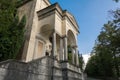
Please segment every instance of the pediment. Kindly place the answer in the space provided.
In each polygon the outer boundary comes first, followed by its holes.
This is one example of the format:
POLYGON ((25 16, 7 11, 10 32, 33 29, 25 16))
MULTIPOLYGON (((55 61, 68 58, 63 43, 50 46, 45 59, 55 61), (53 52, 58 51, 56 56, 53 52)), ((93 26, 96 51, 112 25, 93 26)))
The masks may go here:
POLYGON ((75 18, 71 13, 67 12, 67 15, 69 18, 77 28, 79 27, 77 23, 75 18))

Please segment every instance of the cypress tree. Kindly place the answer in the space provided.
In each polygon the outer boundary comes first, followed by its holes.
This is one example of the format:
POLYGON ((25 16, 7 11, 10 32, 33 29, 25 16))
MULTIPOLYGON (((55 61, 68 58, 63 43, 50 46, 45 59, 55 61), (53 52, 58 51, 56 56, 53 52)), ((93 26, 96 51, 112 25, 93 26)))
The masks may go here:
POLYGON ((23 45, 24 37, 24 27, 26 22, 25 17, 25 15, 21 20, 21 22, 19 19, 17 13, 17 7, 16 9, 17 3, 16 5, 17 1, 18 0, 0 0, 0 61, 6 60, 9 59, 15 59, 18 52, 19 52, 19 48, 20 50, 22 43, 23 45))

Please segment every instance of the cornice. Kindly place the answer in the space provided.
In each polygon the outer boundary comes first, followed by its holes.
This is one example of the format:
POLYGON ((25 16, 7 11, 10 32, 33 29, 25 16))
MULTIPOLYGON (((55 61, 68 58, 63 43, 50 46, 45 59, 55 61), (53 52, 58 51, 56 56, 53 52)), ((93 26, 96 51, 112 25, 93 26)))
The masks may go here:
MULTIPOLYGON (((80 32, 79 31, 79 27, 75 19, 74 19, 76 23, 76 24, 72 21, 68 15, 69 14, 71 14, 66 10, 64 10, 63 13, 63 17, 66 17, 67 17, 67 18, 72 24, 78 32, 79 34, 80 32)), ((75 17, 73 16, 72 14, 73 18, 75 17)), ((64 19, 65 19, 66 18, 64 18, 64 19)))
POLYGON ((40 17, 45 14, 49 14, 49 12, 53 12, 57 11, 62 17, 62 11, 58 5, 58 3, 56 3, 54 4, 49 6, 37 12, 38 16, 39 17, 40 17))
MULTIPOLYGON (((54 3, 56 4, 53 4, 37 12, 39 18, 39 20, 41 16, 42 17, 47 14, 47 15, 51 15, 53 13, 58 12, 58 14, 63 18, 61 19, 65 19, 65 16, 75 28, 78 32, 79 34, 79 28, 77 22, 72 20, 71 19, 68 15, 69 13, 68 14, 67 10, 62 10, 62 8, 60 7, 58 3, 54 3)), ((73 18, 75 17, 73 16, 72 16, 73 18)), ((70 15, 71 15, 71 14, 70 13, 70 15)), ((74 18, 74 20, 75 20, 75 19, 74 18)))

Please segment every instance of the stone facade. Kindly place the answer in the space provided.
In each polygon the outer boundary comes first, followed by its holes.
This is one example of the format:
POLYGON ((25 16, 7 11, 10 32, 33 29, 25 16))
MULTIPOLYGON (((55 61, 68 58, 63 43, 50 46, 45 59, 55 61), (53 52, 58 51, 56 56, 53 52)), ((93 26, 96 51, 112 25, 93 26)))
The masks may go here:
POLYGON ((26 2, 18 8, 18 14, 20 18, 21 19, 23 15, 25 15, 27 20, 26 26, 25 41, 24 47, 23 49, 22 56, 21 60, 25 62, 27 62, 43 57, 47 54, 47 55, 56 57, 59 60, 68 60, 68 45, 70 45, 72 49, 73 56, 76 56, 76 60, 73 59, 73 63, 77 63, 75 64, 79 65, 78 55, 77 40, 77 36, 79 33, 77 22, 75 20, 74 16, 69 13, 68 11, 64 10, 62 10, 58 3, 52 4, 47 0, 30 0, 26 2), (75 61, 77 62, 74 62, 75 61))
POLYGON ((14 60, 10 60, 3 62, 0 63, 0 80, 81 80, 81 78, 80 69, 77 67, 70 64, 68 66, 68 63, 64 62, 59 62, 59 61, 52 58, 48 56, 38 59, 35 60, 27 63, 23 62, 21 62, 14 60), (67 69, 66 67, 67 65, 67 69))
POLYGON ((76 21, 73 15, 71 15, 68 11, 64 10, 60 7, 58 3, 52 4, 48 1, 50 0, 24 0, 23 4, 21 4, 18 8, 18 15, 20 19, 25 15, 26 16, 26 20, 25 33, 25 41, 23 47, 23 49, 20 56, 20 61, 12 60, 10 60, 3 62, 0 63, 0 80, 80 80, 82 79, 81 75, 81 71, 79 67, 78 51, 77 44, 77 36, 79 33, 79 29, 76 21), (72 51, 72 63, 69 63, 68 60, 68 46, 70 46, 72 51))

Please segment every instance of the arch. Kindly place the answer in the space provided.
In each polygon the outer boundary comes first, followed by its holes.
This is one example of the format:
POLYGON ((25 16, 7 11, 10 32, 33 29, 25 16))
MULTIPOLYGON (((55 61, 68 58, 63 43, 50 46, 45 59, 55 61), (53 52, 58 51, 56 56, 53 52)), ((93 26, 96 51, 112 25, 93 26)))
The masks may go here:
POLYGON ((76 39, 74 33, 70 30, 68 30, 67 35, 67 39, 68 45, 72 46, 76 46, 76 39))
POLYGON ((41 35, 41 36, 44 40, 46 42, 45 45, 45 56, 47 52, 47 55, 51 55, 52 45, 51 37, 54 29, 53 28, 51 25, 47 24, 46 24, 42 26, 39 31, 40 32, 39 35, 41 35))
POLYGON ((68 60, 69 62, 74 64, 74 61, 75 57, 74 59, 75 53, 74 47, 76 46, 76 39, 74 33, 70 30, 68 30, 67 35, 67 41, 68 53, 68 60))

